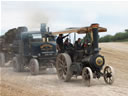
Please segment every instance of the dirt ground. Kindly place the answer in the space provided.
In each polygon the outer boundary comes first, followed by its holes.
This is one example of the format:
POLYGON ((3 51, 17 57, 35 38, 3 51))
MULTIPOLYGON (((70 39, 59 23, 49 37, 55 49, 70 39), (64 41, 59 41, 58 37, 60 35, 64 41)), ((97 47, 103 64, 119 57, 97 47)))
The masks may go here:
POLYGON ((115 70, 115 81, 113 85, 109 85, 105 84, 103 78, 93 80, 91 87, 89 87, 85 86, 82 82, 82 78, 81 77, 75 78, 71 78, 73 79, 69 82, 63 82, 59 80, 54 69, 50 69, 46 71, 42 72, 38 75, 37 76, 33 76, 29 73, 31 72, 24 72, 18 73, 13 71, 12 67, 1 67, 0 70, 0 96, 128 96, 128 43, 101 43, 100 45, 102 52, 101 50, 101 54, 105 56, 106 64, 107 65, 111 65, 115 70))

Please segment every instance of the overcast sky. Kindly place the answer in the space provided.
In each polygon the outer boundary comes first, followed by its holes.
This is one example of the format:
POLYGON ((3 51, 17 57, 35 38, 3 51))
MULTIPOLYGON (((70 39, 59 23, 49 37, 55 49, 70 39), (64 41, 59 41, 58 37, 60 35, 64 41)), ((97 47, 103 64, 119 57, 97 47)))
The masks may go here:
POLYGON ((128 1, 123 1, 125 2, 119 1, 108 1, 110 2, 105 1, 101 2, 102 1, 69 1, 65 1, 61 2, 57 1, 22 1, 18 2, 14 1, 2 1, 1 4, 1 14, 1 34, 4 34, 8 29, 13 28, 20 26, 27 26, 30 31, 33 30, 39 30, 40 28, 40 23, 47 23, 48 26, 50 26, 50 30, 53 31, 57 31, 62 30, 68 27, 79 27, 88 26, 92 23, 98 23, 101 25, 99 26, 105 27, 109 30, 108 31, 107 33, 101 33, 102 35, 103 36, 107 34, 114 34, 117 32, 121 32, 128 28, 128 1))

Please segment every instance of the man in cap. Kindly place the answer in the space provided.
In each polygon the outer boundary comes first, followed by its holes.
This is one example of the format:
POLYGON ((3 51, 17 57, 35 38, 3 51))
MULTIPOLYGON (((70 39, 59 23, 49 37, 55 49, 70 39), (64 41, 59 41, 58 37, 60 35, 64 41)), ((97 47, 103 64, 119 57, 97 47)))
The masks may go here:
POLYGON ((56 41, 57 45, 57 48, 59 52, 63 52, 63 39, 68 36, 69 36, 69 34, 65 36, 62 35, 64 34, 59 34, 59 36, 58 36, 56 41))

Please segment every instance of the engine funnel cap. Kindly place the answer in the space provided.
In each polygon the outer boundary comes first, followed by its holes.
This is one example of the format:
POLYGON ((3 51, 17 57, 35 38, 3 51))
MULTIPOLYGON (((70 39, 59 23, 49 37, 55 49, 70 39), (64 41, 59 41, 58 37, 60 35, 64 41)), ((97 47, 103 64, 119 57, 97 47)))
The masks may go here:
POLYGON ((99 24, 98 23, 94 23, 93 25, 92 23, 90 27, 95 28, 99 28, 99 24))

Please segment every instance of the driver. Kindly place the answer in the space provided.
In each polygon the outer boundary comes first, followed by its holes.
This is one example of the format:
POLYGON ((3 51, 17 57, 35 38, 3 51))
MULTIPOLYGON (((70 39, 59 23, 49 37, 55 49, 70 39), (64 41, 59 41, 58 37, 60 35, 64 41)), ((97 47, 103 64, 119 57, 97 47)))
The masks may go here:
POLYGON ((64 34, 59 34, 59 36, 58 36, 56 41, 57 45, 57 48, 59 52, 63 52, 63 39, 68 36, 69 36, 69 34, 65 36, 62 35, 64 34))

